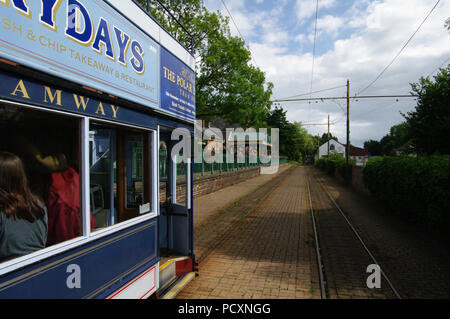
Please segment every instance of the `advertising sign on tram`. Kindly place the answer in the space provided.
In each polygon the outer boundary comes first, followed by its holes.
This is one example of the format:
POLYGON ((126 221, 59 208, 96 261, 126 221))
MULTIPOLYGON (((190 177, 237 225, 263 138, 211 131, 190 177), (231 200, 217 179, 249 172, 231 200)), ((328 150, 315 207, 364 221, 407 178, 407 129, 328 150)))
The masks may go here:
POLYGON ((161 48, 161 108, 185 118, 192 120, 195 120, 195 73, 169 52, 162 47, 161 48))
POLYGON ((157 43, 104 1, 96 0, 50 0, 44 1, 0 0, 0 56, 13 61, 74 82, 150 107, 159 108, 159 77, 160 73, 159 56, 159 44, 157 43))

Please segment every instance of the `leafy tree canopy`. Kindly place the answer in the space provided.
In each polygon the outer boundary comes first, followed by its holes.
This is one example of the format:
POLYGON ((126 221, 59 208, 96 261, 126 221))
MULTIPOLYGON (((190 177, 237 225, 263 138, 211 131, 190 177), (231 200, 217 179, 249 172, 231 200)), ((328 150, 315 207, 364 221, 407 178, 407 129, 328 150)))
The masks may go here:
POLYGON ((288 156, 290 160, 300 161, 307 156, 312 154, 314 150, 317 146, 317 142, 316 138, 310 135, 300 122, 291 123, 287 120, 286 111, 281 107, 277 107, 268 113, 267 123, 270 127, 279 128, 280 151, 280 155, 284 156, 288 156))
POLYGON ((383 155, 383 149, 380 141, 373 140, 369 140, 364 142, 364 148, 368 151, 371 156, 379 156, 383 155))
MULTIPOLYGON (((197 63, 196 98, 197 118, 205 120, 212 120, 218 117, 222 118, 230 122, 239 124, 244 127, 263 127, 271 106, 270 98, 274 84, 266 82, 265 75, 261 70, 249 64, 252 55, 241 38, 231 36, 227 17, 223 17, 220 12, 212 12, 208 11, 201 0, 161 0, 161 2, 172 14, 193 36, 193 42, 189 36, 163 9, 156 0, 149 0, 150 13, 187 48, 193 46, 193 53, 197 63)), ((139 0, 143 7, 147 7, 147 0, 139 0)))
POLYGON ((320 145, 322 145, 326 143, 330 138, 330 140, 333 139, 336 141, 338 141, 338 138, 337 137, 332 135, 332 134, 331 132, 328 138, 328 133, 323 133, 320 139, 320 145))
POLYGON ((409 124, 406 122, 404 122, 399 124, 392 126, 389 133, 383 137, 380 141, 371 140, 364 142, 364 147, 369 153, 372 156, 391 155, 389 156, 400 154, 409 154, 415 151, 409 147, 409 143, 411 142, 411 138, 409 124))
POLYGON ((411 84, 412 88, 412 92, 418 96, 418 100, 417 105, 414 111, 409 112, 404 116, 410 128, 410 135, 417 153, 428 155, 436 153, 445 154, 450 154, 450 124, 450 64, 445 68, 441 68, 439 73, 433 79, 422 77, 418 83, 411 84))

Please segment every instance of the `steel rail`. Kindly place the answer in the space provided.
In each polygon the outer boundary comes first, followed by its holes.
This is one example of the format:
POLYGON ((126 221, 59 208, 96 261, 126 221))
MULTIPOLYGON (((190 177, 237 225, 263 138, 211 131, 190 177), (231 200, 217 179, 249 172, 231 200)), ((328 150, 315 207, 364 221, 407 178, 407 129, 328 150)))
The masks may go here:
POLYGON ((318 233, 316 224, 315 220, 315 216, 313 207, 312 200, 309 183, 309 177, 306 181, 310 205, 311 216, 313 227, 315 241, 316 251, 317 260, 319 273, 319 278, 321 294, 321 298, 323 299, 327 299, 326 290, 326 286, 325 288, 326 283, 324 273, 324 268, 321 257, 319 240, 318 237, 318 233))
POLYGON ((350 228, 357 238, 363 247, 366 252, 375 264, 378 266, 383 277, 386 281, 395 295, 398 299, 402 299, 400 295, 393 285, 392 283, 387 276, 380 266, 376 259, 367 246, 361 237, 358 232, 344 213, 332 196, 319 179, 315 178, 321 186, 330 199, 347 223, 350 228))

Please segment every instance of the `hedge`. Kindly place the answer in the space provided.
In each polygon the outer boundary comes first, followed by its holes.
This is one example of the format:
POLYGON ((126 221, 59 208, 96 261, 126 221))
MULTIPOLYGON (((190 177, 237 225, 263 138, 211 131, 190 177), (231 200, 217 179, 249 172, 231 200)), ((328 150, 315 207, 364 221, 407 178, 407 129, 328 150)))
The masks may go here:
MULTIPOLYGON (((324 171, 328 174, 330 175, 334 175, 336 170, 343 177, 345 177, 346 163, 346 159, 342 155, 336 154, 334 154, 328 157, 322 157, 316 160, 315 165, 320 169, 324 171)), ((350 166, 352 166, 356 164, 353 160, 349 160, 349 162, 350 166)))
POLYGON ((450 226, 450 155, 432 155, 434 156, 411 157, 406 156, 394 157, 383 157, 370 159, 363 169, 363 177, 365 185, 373 195, 383 203, 388 210, 413 221, 424 223, 430 226, 441 228, 450 226))

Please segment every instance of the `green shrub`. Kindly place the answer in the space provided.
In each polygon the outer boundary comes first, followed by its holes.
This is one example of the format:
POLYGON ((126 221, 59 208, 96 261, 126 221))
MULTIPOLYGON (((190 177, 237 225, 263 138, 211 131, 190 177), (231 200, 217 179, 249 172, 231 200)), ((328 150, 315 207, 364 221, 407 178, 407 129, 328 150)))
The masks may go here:
POLYGON ((383 157, 371 159, 363 169, 363 173, 364 183, 371 193, 384 204, 387 209, 408 219, 418 222, 422 222, 432 226, 446 227, 450 226, 450 155, 432 155, 434 156, 412 157, 403 156, 397 157, 383 157))
MULTIPOLYGON (((324 157, 317 159, 315 163, 316 167, 322 170, 328 174, 330 175, 334 175, 336 171, 343 177, 345 177, 346 164, 346 160, 345 157, 339 154, 334 154, 328 157, 324 157)), ((352 166, 356 164, 353 160, 349 160, 349 162, 350 166, 352 166)))

